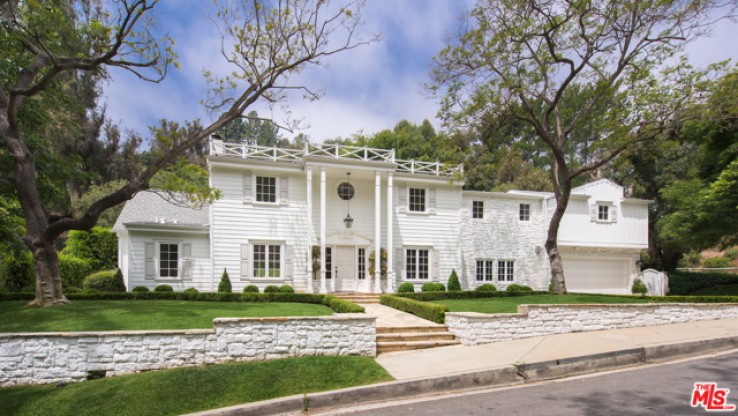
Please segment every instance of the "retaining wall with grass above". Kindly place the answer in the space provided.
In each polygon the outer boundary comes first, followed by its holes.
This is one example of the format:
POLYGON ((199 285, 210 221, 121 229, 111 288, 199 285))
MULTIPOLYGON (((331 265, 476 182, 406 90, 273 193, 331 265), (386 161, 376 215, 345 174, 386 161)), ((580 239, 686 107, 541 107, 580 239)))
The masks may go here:
POLYGON ((376 325, 375 318, 357 314, 343 314, 334 316, 274 318, 216 318, 213 322, 214 328, 207 330, 175 330, 53 333, 16 333, 0 334, 0 386, 70 382, 112 375, 185 366, 252 360, 321 355, 342 356, 376 356, 376 325))
POLYGON ((613 329, 652 326, 695 321, 738 318, 738 304, 709 303, 697 304, 613 304, 537 305, 519 305, 517 314, 485 314, 473 312, 446 312, 445 323, 458 340, 467 345, 474 345, 546 335, 613 329))

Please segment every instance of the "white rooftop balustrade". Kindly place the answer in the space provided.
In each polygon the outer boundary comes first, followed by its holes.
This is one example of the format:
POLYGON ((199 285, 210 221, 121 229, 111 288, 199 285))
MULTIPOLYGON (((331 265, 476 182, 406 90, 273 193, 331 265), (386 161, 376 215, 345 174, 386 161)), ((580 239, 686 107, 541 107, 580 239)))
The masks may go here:
POLYGON ((307 157, 320 157, 338 159, 347 159, 368 162, 382 162, 396 164, 396 172, 442 176, 451 176, 457 173, 463 173, 463 165, 453 166, 438 162, 429 162, 395 159, 395 149, 382 149, 331 144, 332 145, 321 145, 305 144, 304 149, 295 149, 259 146, 245 143, 230 143, 217 139, 210 139, 210 155, 217 156, 229 156, 248 159, 265 160, 286 163, 300 163, 307 157))

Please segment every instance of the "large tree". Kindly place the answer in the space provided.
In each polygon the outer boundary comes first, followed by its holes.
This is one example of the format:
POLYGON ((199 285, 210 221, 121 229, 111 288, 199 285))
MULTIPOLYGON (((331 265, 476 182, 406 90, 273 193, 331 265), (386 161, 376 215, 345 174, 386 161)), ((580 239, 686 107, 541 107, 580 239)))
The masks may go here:
POLYGON ((290 76, 330 55, 354 48, 364 43, 355 33, 361 22, 361 1, 338 6, 323 1, 293 0, 221 2, 217 13, 219 28, 224 37, 222 55, 234 67, 230 75, 207 74, 212 87, 205 103, 215 116, 214 122, 188 132, 186 137, 168 141, 170 145, 153 149, 147 167, 124 185, 90 204, 82 215, 58 218, 49 215, 39 190, 37 159, 42 155, 32 147, 24 136, 19 113, 34 105, 34 101, 56 86, 65 73, 104 73, 111 67, 122 68, 147 81, 159 81, 175 59, 170 39, 156 37, 151 18, 157 0, 77 1, 28 1, 0 0, 0 40, 3 62, 14 68, 0 86, 0 137, 15 166, 12 181, 17 193, 26 227, 24 239, 33 254, 36 278, 36 296, 32 304, 49 305, 68 302, 62 291, 55 240, 67 230, 91 230, 105 210, 132 198, 136 193, 149 188, 155 175, 178 161, 183 154, 205 140, 229 122, 239 117, 260 100, 276 103, 285 100, 289 91, 297 90, 312 98, 318 97, 308 86, 291 83, 290 76))
POLYGON ((458 124, 479 124, 484 117, 526 123, 547 149, 551 181, 556 203, 549 226, 545 244, 551 266, 552 279, 556 293, 566 293, 563 265, 557 243, 558 229, 576 179, 607 164, 633 143, 651 138, 670 128, 674 120, 691 101, 697 98, 696 83, 700 78, 678 55, 687 43, 706 33, 718 14, 733 13, 735 1, 614 0, 479 0, 469 15, 465 30, 437 56, 431 79, 431 90, 443 96, 443 114, 452 122, 458 124), (586 152, 573 151, 572 141, 588 137, 586 152), (582 105, 566 105, 578 101, 582 105))

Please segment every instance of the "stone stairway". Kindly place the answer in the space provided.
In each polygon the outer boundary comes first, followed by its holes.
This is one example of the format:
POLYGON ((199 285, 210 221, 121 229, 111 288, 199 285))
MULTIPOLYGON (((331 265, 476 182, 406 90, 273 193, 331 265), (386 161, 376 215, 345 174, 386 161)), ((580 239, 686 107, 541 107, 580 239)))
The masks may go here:
POLYGON ((359 304, 378 304, 380 303, 379 299, 380 295, 378 294, 351 292, 342 293, 338 292, 336 293, 332 293, 331 295, 344 300, 359 304))
POLYGON ((391 352, 431 348, 461 344, 455 338, 453 334, 449 332, 446 326, 418 326, 414 327, 377 327, 377 354, 391 352))

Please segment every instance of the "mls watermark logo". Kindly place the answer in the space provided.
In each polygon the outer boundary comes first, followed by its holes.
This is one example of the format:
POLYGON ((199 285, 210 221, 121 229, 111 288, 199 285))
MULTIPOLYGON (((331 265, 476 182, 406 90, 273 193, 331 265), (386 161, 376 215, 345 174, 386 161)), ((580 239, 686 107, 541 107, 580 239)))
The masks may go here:
POLYGON ((719 412, 734 411, 736 406, 727 402, 727 399, 730 389, 726 388, 718 388, 716 383, 704 382, 695 383, 692 395, 691 406, 694 408, 701 406, 707 411, 714 411, 719 412))

